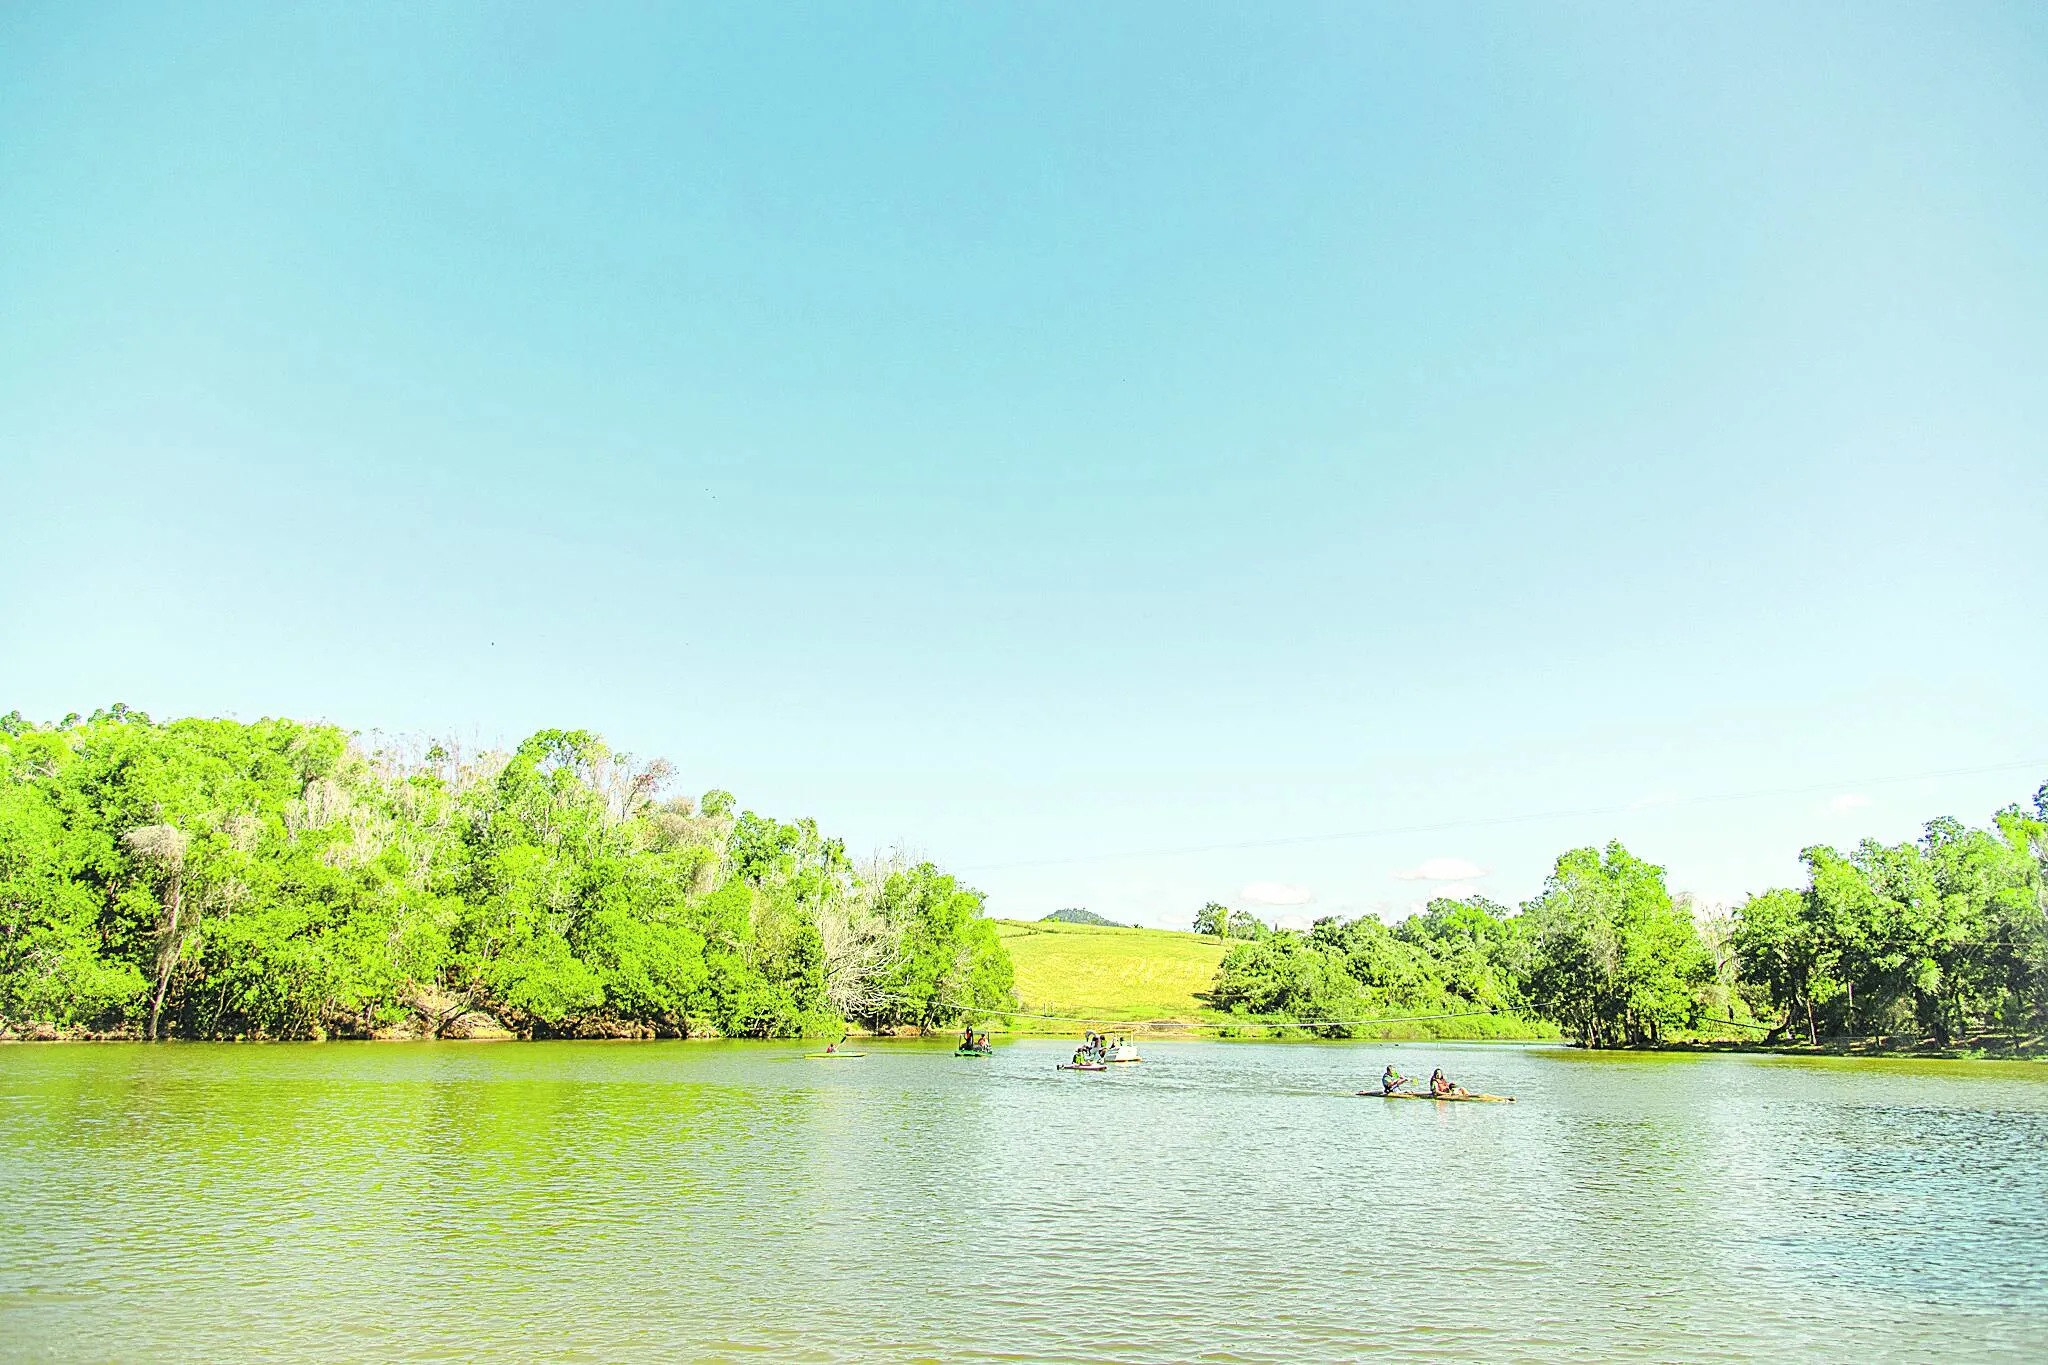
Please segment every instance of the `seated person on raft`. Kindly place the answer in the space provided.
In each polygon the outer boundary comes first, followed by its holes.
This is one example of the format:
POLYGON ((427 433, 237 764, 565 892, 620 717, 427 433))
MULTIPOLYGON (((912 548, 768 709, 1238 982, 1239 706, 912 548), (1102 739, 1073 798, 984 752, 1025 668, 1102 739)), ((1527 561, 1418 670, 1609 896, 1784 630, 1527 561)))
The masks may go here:
POLYGON ((1450 1082, 1440 1067, 1433 1072, 1430 1082, 1431 1095, 1441 1098, 1450 1098, 1465 1097, 1469 1093, 1465 1089, 1450 1082))

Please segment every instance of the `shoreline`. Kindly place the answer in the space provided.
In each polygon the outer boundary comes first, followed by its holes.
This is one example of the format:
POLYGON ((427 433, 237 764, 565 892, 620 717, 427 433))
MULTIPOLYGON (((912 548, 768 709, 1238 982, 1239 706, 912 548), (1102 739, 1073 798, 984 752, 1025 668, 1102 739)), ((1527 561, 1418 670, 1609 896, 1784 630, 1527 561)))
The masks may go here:
POLYGON ((1773 1045, 1747 1040, 1707 1040, 1663 1043, 1646 1047, 1619 1049, 1588 1049, 1566 1044, 1589 1054, 1612 1053, 1704 1054, 1726 1053, 1782 1057, 1887 1060, 2048 1061, 2048 1040, 2036 1037, 2017 1043, 1975 1040, 1941 1046, 1929 1041, 1911 1043, 1884 1044, 1871 1040, 1841 1040, 1773 1045))
MULTIPOLYGON (((1142 1042, 1311 1045, 1346 1047, 1394 1045, 1545 1047, 1575 1052, 1589 1058, 1667 1055, 1738 1055, 1816 1060, 2048 1062, 2048 1040, 2032 1038, 2013 1044, 1965 1043, 1942 1048, 1928 1042, 1881 1046, 1865 1040, 1762 1046, 1749 1040, 1699 1040, 1630 1048, 1589 1048, 1557 1036, 1493 1037, 1441 1037, 1422 1033, 1353 1038, 1231 1036, 1208 1026, 1183 1030, 1110 1028, 1142 1042)), ((390 1037, 162 1039, 158 1042, 174 1046, 207 1045, 407 1044, 516 1044, 536 1042, 590 1044, 683 1043, 742 1043, 795 1045, 818 1042, 816 1037, 767 1038, 604 1036, 530 1038, 510 1033, 463 1038, 390 1037)), ((143 1044, 149 1041, 133 1033, 83 1033, 50 1029, 29 1033, 10 1028, 0 1031, 0 1047, 78 1044, 143 1044)), ((853 1034, 865 1045, 948 1048, 958 1044, 948 1031, 928 1034, 853 1034)), ((1050 1033, 1012 1033, 990 1030, 995 1043, 1067 1041, 1070 1035, 1050 1033)))

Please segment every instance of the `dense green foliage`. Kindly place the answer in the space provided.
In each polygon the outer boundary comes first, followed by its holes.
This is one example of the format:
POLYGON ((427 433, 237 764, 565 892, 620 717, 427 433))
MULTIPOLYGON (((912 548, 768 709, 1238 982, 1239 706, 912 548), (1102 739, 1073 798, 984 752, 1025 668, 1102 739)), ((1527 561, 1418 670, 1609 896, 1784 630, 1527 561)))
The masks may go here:
POLYGON ((1664 869, 1637 860, 1618 843, 1610 843, 1603 856, 1591 849, 1572 850, 1559 858, 1542 894, 1523 908, 1524 930, 1530 944, 1528 994, 1534 1008, 1589 1045, 1650 1043, 1695 1021, 1701 992, 1712 978, 1712 963, 1690 914, 1675 904, 1666 887, 1664 869))
POLYGON ((937 1027, 1010 1001, 1010 964, 975 893, 929 865, 858 868, 809 821, 787 824, 735 809, 728 793, 663 800, 667 763, 636 764, 584 731, 541 731, 509 753, 463 758, 437 745, 414 757, 360 751, 339 729, 281 721, 183 720, 161 725, 121 707, 46 728, 0 719, 0 1020, 192 1037, 464 1033, 505 1026, 521 1034, 782 1036, 838 1029, 842 1020, 937 1027))
POLYGON ((1324 1037, 1350 1037, 1369 1030, 1370 1021, 1388 1018, 1490 1012, 1513 1013, 1521 1007, 1521 942, 1497 906, 1477 897, 1467 902, 1436 900, 1425 911, 1392 928, 1372 917, 1321 919, 1306 933, 1269 930, 1227 951, 1208 997, 1215 1007, 1255 1018, 1290 1023, 1324 1037))
POLYGON ((1804 850, 1808 881, 1804 891, 1773 891, 1752 898, 1738 910, 1733 943, 1741 962, 1741 988, 1754 1007, 1775 1017, 1778 1032, 1821 1034, 1923 1033, 1944 1045, 1971 1030, 2038 1030, 2048 1015, 2048 923, 2044 923, 2044 868, 2048 868, 2048 786, 2042 787, 2028 812, 2014 806, 1998 813, 1990 830, 1971 829, 1950 818, 1931 822, 1918 842, 1889 846, 1867 839, 1847 856, 1822 845, 1804 850))
MULTIPOLYGON (((1798 1030, 1808 1040, 1886 1034, 1925 1038, 1943 1047, 1972 1033, 2039 1031, 2048 1021, 2048 789, 2041 789, 2030 812, 2007 807, 1985 831, 1948 819, 1932 822, 1918 842, 1891 847, 1867 840, 1848 856, 1821 846, 1805 851, 1808 886, 1754 895, 1730 917, 1702 918, 1687 898, 1670 894, 1663 869, 1641 861, 1617 843, 1562 854, 1541 893, 1514 912, 1481 899, 1432 901, 1425 911, 1389 928, 1373 918, 1320 920, 1306 933, 1280 931, 1230 949, 1218 969, 1209 998, 1217 1007, 1254 1019, 1341 1038, 1390 1017, 1481 1011, 1542 1017, 1587 1046, 1638 1046, 1768 1019, 1755 1030, 1777 1039, 1798 1030)), ((1227 912, 1212 903, 1198 916, 1198 928, 1214 933, 1227 912)))
MULTIPOLYGON (((0 1022, 187 1037, 449 1034, 786 1036, 841 1027, 937 1029, 1014 1004, 1012 962, 977 893, 930 864, 855 865, 808 820, 788 824, 740 810, 728 792, 666 799, 667 763, 637 764, 585 731, 541 731, 507 754, 365 752, 333 726, 192 719, 161 725, 121 706, 43 728, 0 716, 0 1022)), ((1941 1045, 1983 1031, 2034 1032, 2048 1024, 2048 786, 2027 810, 2009 806, 1984 830, 1938 819, 1913 843, 1805 850, 1806 887, 1754 895, 1730 916, 1702 919, 1657 868, 1617 845, 1562 854, 1541 893, 1514 912, 1480 898, 1438 901, 1393 927, 1368 917, 1282 932, 1214 902, 1197 914, 1197 932, 1229 937, 1207 999, 1234 1016, 1345 1037, 1388 1018, 1485 1014, 1548 1020, 1588 1046, 1635 1046, 1759 1017, 1772 1037, 1923 1036, 1941 1045)))
POLYGON ((1262 938, 1271 932, 1271 928, 1250 912, 1242 909, 1235 910, 1211 900, 1197 912, 1192 925, 1193 932, 1203 935, 1244 940, 1262 938))

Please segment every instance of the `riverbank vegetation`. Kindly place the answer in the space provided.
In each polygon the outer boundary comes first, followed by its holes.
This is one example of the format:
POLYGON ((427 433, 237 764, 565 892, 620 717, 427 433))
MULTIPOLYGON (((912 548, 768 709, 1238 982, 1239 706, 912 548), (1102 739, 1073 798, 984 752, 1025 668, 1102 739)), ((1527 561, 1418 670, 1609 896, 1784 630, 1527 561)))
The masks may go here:
POLYGON ((1514 911, 1481 898, 1432 901, 1423 912, 1389 928, 1374 918, 1320 920, 1307 932, 1275 931, 1205 907, 1196 927, 1215 933, 1222 922, 1243 939, 1223 955, 1207 999, 1216 1007, 1279 1029, 1336 1037, 1367 1035, 1384 1016, 1474 1012, 1511 1030, 1533 1018, 1548 1021, 1589 1048, 1659 1046, 1725 1039, 1852 1048, 1881 1037, 1895 1046, 2021 1051, 2048 1026, 2048 786, 2042 787, 2028 809, 2009 805, 1981 829, 1947 818, 1928 823, 1920 840, 1894 845, 1867 839, 1847 854, 1822 845, 1804 850, 1805 887, 1764 891, 1726 912, 1707 912, 1667 887, 1665 872, 1615 843, 1563 853, 1540 894, 1514 911))
POLYGON ((120 706, 46 726, 0 716, 0 1037, 772 1036, 948 1027, 968 1017, 1022 1031, 1150 1021, 1238 1036, 1571 1038, 1592 1048, 1703 1044, 1732 1038, 1814 1048, 1894 1044, 2022 1050, 2048 1028, 2048 787, 1977 829, 1943 818, 1910 843, 1805 850, 1806 885, 1764 892, 1727 911, 1704 911, 1620 843, 1563 853, 1540 893, 1514 910, 1481 898, 1436 901, 1401 923, 1326 918, 1297 933, 1210 902, 1187 933, 1048 921, 997 926, 977 893, 931 864, 889 858, 859 866, 809 819, 785 823, 739 807, 728 792, 672 796, 667 762, 638 762, 585 731, 542 730, 508 752, 465 754, 455 744, 361 744, 331 725, 192 719, 160 724, 120 706))
MULTIPOLYGON (((1555 1035, 1555 1031, 1528 1014, 1524 940, 1490 903, 1478 899, 1468 902, 1441 900, 1392 928, 1373 917, 1321 919, 1305 934, 1260 927, 1223 957, 1206 999, 1225 1014, 1224 1028, 1236 1034, 1257 1027, 1282 1035, 1298 1031, 1325 1037, 1533 1038, 1555 1035)), ((1240 934, 1244 927, 1233 915, 1232 931, 1240 934)))
POLYGON ((187 718, 162 725, 119 706, 45 727, 0 717, 0 1027, 149 1037, 518 1036, 787 1036, 863 1027, 945 1027, 969 1008, 1010 1005, 1011 966, 978 894, 935 867, 896 859, 859 867, 809 820, 786 823, 743 809, 723 790, 693 800, 665 793, 673 774, 665 761, 637 762, 584 731, 542 730, 509 751, 467 755, 450 743, 364 748, 334 726, 187 718))

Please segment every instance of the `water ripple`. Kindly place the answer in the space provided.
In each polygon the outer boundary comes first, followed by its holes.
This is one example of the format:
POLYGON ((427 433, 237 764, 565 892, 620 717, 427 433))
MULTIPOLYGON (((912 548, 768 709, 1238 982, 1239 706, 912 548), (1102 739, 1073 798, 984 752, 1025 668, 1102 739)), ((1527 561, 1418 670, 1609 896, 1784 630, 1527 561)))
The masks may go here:
POLYGON ((808 1065, 776 1045, 438 1045, 6 1049, 0 1061, 0 1359, 397 1359, 1278 1362, 1322 1360, 1809 1359, 2025 1358, 2048 1347, 2048 1079, 2039 1068, 1594 1057, 1553 1049, 1154 1044, 1144 1065, 1098 1076, 1054 1071, 1061 1044, 1020 1044, 967 1064, 936 1048, 875 1045, 860 1064, 808 1065), (1515 1106, 1387 1104, 1349 1096, 1389 1058, 1413 1071, 1440 1057, 1468 1085, 1522 1097, 1515 1106))

